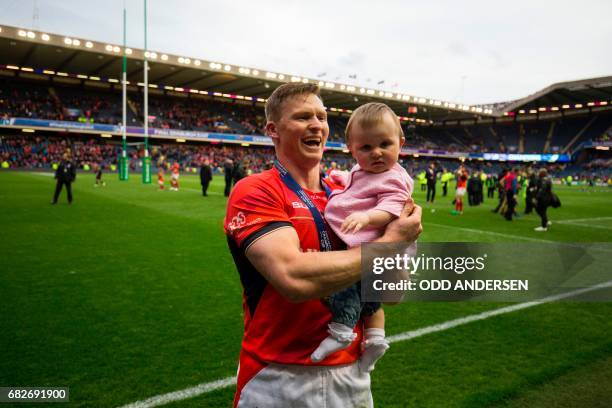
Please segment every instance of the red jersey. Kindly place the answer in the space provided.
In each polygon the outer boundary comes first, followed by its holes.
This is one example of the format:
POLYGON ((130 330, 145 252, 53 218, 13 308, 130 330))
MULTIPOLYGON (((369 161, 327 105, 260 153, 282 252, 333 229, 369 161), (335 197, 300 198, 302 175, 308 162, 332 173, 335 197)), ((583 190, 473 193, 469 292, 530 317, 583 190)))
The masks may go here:
POLYGON ((468 177, 468 173, 466 172, 460 172, 458 177, 457 184, 456 188, 466 188, 467 184, 468 177))
MULTIPOLYGON (((244 331, 242 353, 263 363, 314 365, 309 356, 327 335, 327 327, 331 320, 331 313, 321 300, 312 300, 300 303, 292 303, 285 299, 255 268, 246 257, 245 253, 249 246, 259 238, 276 229, 290 227, 296 230, 302 251, 320 249, 316 225, 309 209, 282 181, 277 170, 273 169, 243 179, 236 185, 229 198, 224 226, 230 248, 243 285, 244 331)), ((335 365, 351 363, 359 359, 363 328, 360 322, 356 327, 357 339, 347 348, 332 354, 318 365, 335 365)), ((305 191, 322 215, 327 202, 326 193, 305 191)), ((334 250, 345 248, 343 244, 326 225, 334 250)), ((243 367, 243 359, 241 355, 241 371, 243 367)), ((326 181, 330 187, 336 187, 326 181)))

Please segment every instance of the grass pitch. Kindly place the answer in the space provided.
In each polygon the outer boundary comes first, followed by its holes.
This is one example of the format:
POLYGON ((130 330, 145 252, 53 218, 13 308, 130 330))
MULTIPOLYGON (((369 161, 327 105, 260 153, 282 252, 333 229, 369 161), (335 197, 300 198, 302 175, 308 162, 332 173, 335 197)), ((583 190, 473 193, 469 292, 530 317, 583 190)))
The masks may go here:
MULTIPOLYGON (((223 235, 222 224, 226 200, 222 194, 222 177, 215 177, 207 197, 201 197, 198 177, 182 176, 180 192, 158 191, 156 185, 142 185, 139 176, 132 174, 129 182, 119 182, 115 175, 104 175, 108 186, 95 188, 93 176, 80 173, 74 186, 74 203, 69 206, 63 193, 57 206, 50 205, 55 183, 50 175, 0 171, 0 318, 2 330, 0 337, 0 386, 69 386, 71 406, 117 406, 235 375, 242 330, 241 287, 223 235)), ((612 399, 612 303, 549 303, 394 344, 372 375, 374 400, 379 407, 540 407, 607 406, 612 399)), ((415 200, 424 206, 422 241, 524 242, 529 239, 569 242, 610 242, 612 235, 612 190, 604 188, 555 187, 564 205, 548 212, 554 224, 546 234, 532 231, 540 219, 534 214, 508 222, 490 212, 497 200, 487 200, 479 207, 467 207, 463 216, 450 215, 452 197, 442 197, 440 187, 435 205, 426 205, 423 192, 415 191, 415 200)), ((504 306, 491 303, 415 303, 386 308, 388 335, 395 334, 504 306)), ((167 406, 230 406, 234 389, 229 387, 177 402, 167 406)))

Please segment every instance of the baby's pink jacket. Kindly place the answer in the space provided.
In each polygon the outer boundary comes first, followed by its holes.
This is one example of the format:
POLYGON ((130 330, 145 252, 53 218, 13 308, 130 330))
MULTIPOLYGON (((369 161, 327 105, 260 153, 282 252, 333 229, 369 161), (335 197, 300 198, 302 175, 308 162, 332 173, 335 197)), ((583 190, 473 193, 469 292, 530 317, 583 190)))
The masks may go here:
POLYGON ((370 173, 361 169, 359 165, 354 166, 348 176, 345 190, 333 190, 326 207, 324 216, 333 231, 350 247, 358 246, 362 243, 373 241, 384 233, 385 227, 378 228, 372 227, 367 227, 356 233, 342 233, 340 229, 343 222, 351 213, 358 211, 366 211, 374 209, 387 211, 395 216, 399 216, 406 202, 411 196, 413 189, 413 181, 404 168, 397 163, 390 169, 382 173, 370 173))

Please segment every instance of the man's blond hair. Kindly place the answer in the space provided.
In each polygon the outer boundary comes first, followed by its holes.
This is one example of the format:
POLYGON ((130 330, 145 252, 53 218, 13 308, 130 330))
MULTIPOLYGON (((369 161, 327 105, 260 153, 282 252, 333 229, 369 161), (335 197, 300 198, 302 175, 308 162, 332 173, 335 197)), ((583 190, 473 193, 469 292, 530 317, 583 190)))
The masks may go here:
POLYGON ((314 95, 321 99, 319 86, 317 84, 309 83, 288 83, 280 86, 274 90, 274 91, 267 100, 265 106, 265 113, 267 121, 276 121, 280 119, 283 104, 289 99, 297 96, 314 94, 314 95))
POLYGON ((345 130, 346 140, 346 144, 348 144, 352 127, 356 124, 363 129, 368 129, 381 123, 384 119, 385 114, 389 114, 392 118, 397 128, 398 136, 400 140, 405 136, 398 117, 390 107, 383 103, 372 102, 360 106, 354 111, 350 117, 345 130))

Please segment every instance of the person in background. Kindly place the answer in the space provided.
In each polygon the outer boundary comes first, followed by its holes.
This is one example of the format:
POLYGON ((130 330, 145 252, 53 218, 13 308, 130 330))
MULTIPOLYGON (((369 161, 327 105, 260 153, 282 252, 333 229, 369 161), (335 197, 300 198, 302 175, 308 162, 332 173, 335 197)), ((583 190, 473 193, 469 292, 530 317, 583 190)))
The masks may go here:
POLYGON ((498 204, 495 209, 492 210, 493 213, 497 213, 504 214, 505 212, 506 205, 505 182, 505 178, 508 172, 508 169, 503 169, 498 178, 496 184, 497 189, 498 193, 498 204))
POLYGON ((417 178, 419 182, 421 191, 426 191, 427 187, 427 180, 426 171, 422 170, 418 175, 417 178))
POLYGON ((443 197, 446 197, 448 192, 448 184, 449 182, 453 177, 452 173, 450 172, 445 168, 444 167, 443 172, 441 178, 442 185, 443 197))
POLYGON ((518 183, 516 173, 516 168, 512 168, 506 175, 504 179, 504 187, 506 198, 506 204, 507 202, 506 210, 504 214, 506 220, 512 221, 516 206, 517 202, 516 197, 518 190, 518 183))
POLYGON ((210 162, 207 157, 203 162, 200 169, 200 180, 202 188, 202 195, 207 197, 207 190, 212 179, 212 170, 210 166, 210 162))
POLYGON ((526 215, 531 213, 534 207, 535 198, 535 194, 537 190, 538 181, 538 177, 530 166, 527 173, 527 177, 528 181, 525 202, 525 209, 524 214, 526 215))
POLYGON ((52 203, 53 205, 57 204, 58 198, 64 185, 66 188, 68 203, 71 204, 73 200, 71 185, 76 180, 76 168, 74 164, 71 160, 70 152, 64 153, 61 161, 55 173, 56 185, 52 203))
POLYGON ((325 175, 327 177, 329 177, 333 171, 338 171, 338 167, 336 162, 334 161, 332 161, 329 168, 326 170, 325 175))
POLYGON ((485 183, 487 188, 487 197, 490 198, 494 198, 495 187, 497 182, 495 175, 491 174, 489 174, 486 179, 485 183))
POLYGON ((178 162, 176 162, 172 165, 171 172, 171 190, 173 191, 177 191, 180 189, 179 188, 180 166, 178 162))
POLYGON ((431 162, 426 172, 426 178, 427 188, 426 201, 433 203, 435 198, 436 188, 437 176, 438 172, 436 166, 434 162, 431 162))
POLYGON ((105 181, 102 180, 103 170, 102 172, 103 167, 100 163, 97 167, 95 183, 95 187, 103 186, 103 188, 106 184, 105 181))
POLYGON ((233 169, 233 182, 234 186, 242 179, 247 176, 248 161, 246 160, 236 160, 233 169))
POLYGON ((471 206, 475 206, 480 204, 480 198, 482 191, 482 183, 478 173, 474 172, 469 178, 467 183, 468 203, 471 206))
POLYGON ((158 181, 159 190, 163 190, 165 189, 164 182, 164 171, 163 164, 159 166, 157 175, 158 181))
POLYGON ((453 215, 459 215, 463 214, 463 197, 465 196, 469 174, 466 169, 462 164, 457 171, 456 175, 457 179, 456 193, 455 198, 455 210, 451 211, 453 215))
POLYGON ((539 232, 546 232, 551 224, 547 216, 547 208, 553 203, 552 182, 546 169, 542 168, 539 172, 537 187, 535 194, 536 204, 536 211, 541 219, 541 225, 533 230, 539 232))
POLYGON ((233 173, 234 165, 232 159, 228 157, 224 162, 223 166, 225 182, 225 186, 224 195, 227 197, 229 197, 232 185, 233 177, 233 173))

